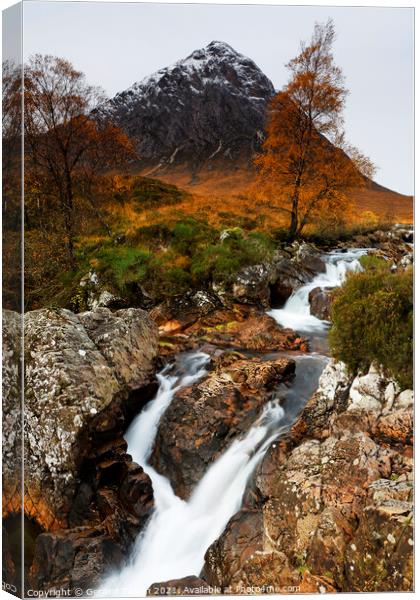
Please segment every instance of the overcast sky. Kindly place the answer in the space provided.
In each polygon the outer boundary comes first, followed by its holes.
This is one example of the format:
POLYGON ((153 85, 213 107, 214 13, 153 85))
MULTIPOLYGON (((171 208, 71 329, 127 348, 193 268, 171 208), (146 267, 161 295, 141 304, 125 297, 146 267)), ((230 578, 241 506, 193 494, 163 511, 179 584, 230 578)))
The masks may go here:
POLYGON ((103 87, 108 95, 112 95, 160 68, 170 64, 214 40, 222 40, 254 60, 279 90, 285 83, 288 77, 284 64, 298 53, 300 40, 310 39, 314 22, 334 18, 337 35, 334 51, 337 64, 342 67, 350 93, 345 112, 347 139, 371 158, 378 168, 376 179, 379 183, 405 194, 413 194, 413 128, 413 10, 401 8, 370 8, 221 5, 183 5, 70 2, 60 3, 31 1, 24 4, 24 47, 25 57, 37 52, 65 57, 86 74, 89 82, 103 87))

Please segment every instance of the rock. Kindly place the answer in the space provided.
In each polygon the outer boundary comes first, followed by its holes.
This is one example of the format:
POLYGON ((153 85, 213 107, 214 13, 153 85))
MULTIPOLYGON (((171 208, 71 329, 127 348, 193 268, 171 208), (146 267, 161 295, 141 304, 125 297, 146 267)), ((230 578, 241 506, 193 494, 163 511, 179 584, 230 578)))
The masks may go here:
POLYGON ((319 250, 313 245, 306 243, 300 243, 296 241, 292 244, 292 246, 294 253, 293 261, 299 264, 304 269, 314 273, 322 273, 326 271, 326 266, 319 254, 319 250))
POLYGON ((400 260, 398 264, 402 269, 406 269, 409 267, 413 265, 414 258, 413 253, 406 253, 400 260))
POLYGON ((76 595, 76 588, 84 590, 98 586, 104 573, 108 570, 122 563, 124 556, 118 544, 107 534, 106 530, 83 528, 41 534, 37 539, 34 562, 31 568, 29 583, 35 590, 70 589, 72 596, 76 595))
MULTIPOLYGON (((124 555, 149 517, 153 506, 153 492, 150 479, 127 453, 127 445, 122 436, 129 418, 148 401, 156 388, 154 380, 154 363, 158 350, 158 330, 150 317, 142 309, 124 309, 113 313, 108 309, 102 308, 77 315, 67 310, 42 309, 25 314, 25 356, 26 378, 24 448, 25 456, 25 490, 24 505, 25 517, 43 533, 36 539, 31 579, 37 589, 86 582, 91 575, 91 582, 118 556, 124 555)), ((13 407, 7 405, 4 432, 6 459, 21 454, 21 447, 13 407)), ((5 357, 16 360, 19 315, 6 314, 4 343, 5 357)), ((20 510, 21 495, 12 478, 8 478, 6 469, 4 495, 6 499, 5 516, 12 515, 20 510)), ((10 394, 16 392, 18 362, 4 371, 10 384, 9 395, 4 396, 7 404, 10 394)))
POLYGON ((75 308, 82 309, 96 310, 98 308, 118 309, 127 306, 127 300, 120 297, 116 294, 112 293, 102 282, 101 284, 98 274, 93 269, 81 278, 79 285, 79 291, 74 302, 76 304, 75 308))
POLYGON ((231 587, 270 585, 276 594, 285 590, 285 586, 309 592, 344 591, 408 591, 413 589, 413 571, 412 490, 413 466, 409 430, 412 425, 412 405, 409 391, 399 392, 395 383, 372 366, 368 374, 355 378, 348 374, 343 364, 331 361, 320 378, 320 385, 288 435, 281 438, 269 448, 250 484, 243 509, 232 517, 221 536, 208 549, 202 574, 209 583, 231 587))
POLYGON ((287 258, 281 258, 274 263, 274 273, 271 279, 270 286, 270 304, 274 307, 282 307, 287 300, 295 290, 311 280, 313 276, 312 271, 305 270, 287 258))
POLYGON ((211 343, 219 347, 236 348, 243 350, 252 350, 262 352, 273 352, 281 350, 299 350, 306 351, 308 347, 307 340, 300 337, 290 329, 282 329, 274 319, 265 313, 254 310, 240 310, 220 311, 212 314, 210 318, 202 319, 199 323, 184 331, 190 338, 211 343))
POLYGON ((156 166, 168 167, 190 163, 194 182, 201 170, 217 165, 226 167, 227 163, 237 165, 244 161, 248 165, 262 140, 265 125, 267 104, 275 92, 272 84, 251 59, 240 54, 224 42, 214 41, 205 47, 194 51, 191 55, 169 67, 163 69, 120 93, 101 107, 98 112, 101 118, 110 119, 124 129, 127 134, 137 142, 139 155, 156 170, 156 166))
POLYGON ((305 406, 299 418, 293 426, 291 432, 293 439, 297 442, 304 438, 310 437, 316 435, 317 439, 327 436, 328 434, 331 417, 344 411, 347 407, 349 392, 353 379, 348 372, 344 363, 335 360, 331 360, 324 369, 320 377, 317 391, 309 400, 305 406))
POLYGON ((56 310, 43 309, 25 314, 26 390, 25 448, 27 464, 26 491, 28 516, 36 520, 46 529, 67 525, 67 518, 76 488, 79 467, 89 451, 92 435, 101 430, 105 434, 122 428, 123 413, 119 410, 130 393, 149 385, 153 375, 158 346, 157 328, 145 312, 140 309, 128 309, 115 312, 103 308, 96 311, 76 315, 67 310, 56 310))
POLYGON ((276 321, 266 313, 246 304, 234 304, 230 307, 219 308, 198 318, 187 313, 178 320, 172 319, 166 320, 161 312, 158 317, 157 311, 152 311, 152 316, 159 323, 161 354, 170 357, 175 353, 184 350, 196 349, 206 344, 219 347, 232 348, 240 350, 252 350, 260 352, 275 352, 281 350, 287 350, 308 351, 308 340, 289 329, 282 329, 276 321))
POLYGON ((150 309, 155 303, 154 299, 146 292, 138 282, 134 282, 127 286, 127 290, 126 297, 121 297, 115 287, 111 283, 102 281, 100 277, 96 271, 93 269, 80 279, 79 287, 76 294, 72 299, 70 308, 76 312, 88 310, 93 311, 99 308, 107 308, 114 310, 130 307, 140 307, 144 309, 150 309))
POLYGON ((360 591, 383 591, 412 590, 413 568, 413 503, 412 499, 413 491, 412 485, 405 482, 398 482, 385 479, 379 479, 369 485, 368 496, 362 522, 352 540, 352 544, 347 547, 345 555, 347 588, 355 592, 360 591))
POLYGON ((215 368, 208 376, 199 383, 183 389, 177 393, 160 421, 150 462, 157 471, 169 478, 176 493, 182 498, 187 498, 206 470, 209 464, 217 458, 235 437, 248 430, 265 404, 271 397, 274 387, 294 373, 294 362, 288 359, 268 360, 238 358, 235 354, 231 360, 224 361, 222 356, 215 368))
POLYGON ((332 292, 334 288, 330 287, 323 288, 318 287, 312 290, 309 294, 310 312, 313 315, 322 320, 329 320, 330 318, 332 300, 333 296, 332 292))
POLYGON ((269 285, 270 269, 268 266, 260 264, 247 267, 243 269, 237 274, 233 283, 231 295, 234 301, 252 304, 266 308, 270 307, 270 298, 269 285))
POLYGON ((21 388, 21 367, 22 315, 9 310, 3 310, 2 315, 2 416, 3 434, 2 453, 3 475, 3 515, 20 512, 21 507, 21 487, 22 433, 21 388))
POLYGON ((196 576, 189 576, 179 579, 171 580, 152 584, 147 591, 147 596, 175 596, 179 595, 184 596, 192 596, 197 595, 201 596, 206 595, 220 594, 222 593, 221 589, 211 586, 204 580, 196 576))
POLYGON ((366 375, 360 375, 354 378, 350 391, 349 397, 350 401, 347 410, 350 412, 357 412, 361 411, 374 413, 377 415, 386 415, 391 412, 394 413, 400 409, 406 410, 412 408, 413 404, 413 394, 412 390, 406 390, 401 393, 398 383, 384 374, 382 370, 371 364, 369 371, 366 375))
POLYGON ((176 298, 165 304, 159 306, 152 310, 150 314, 153 319, 159 326, 159 331, 161 335, 177 333, 184 330, 192 325, 202 318, 221 308, 222 304, 218 296, 211 292, 204 290, 190 291, 179 298, 176 298))
POLYGON ((262 514, 258 511, 242 510, 232 517, 221 536, 210 546, 205 555, 205 565, 201 574, 210 584, 222 588, 240 584, 246 571, 246 564, 254 555, 263 551, 263 538, 261 534, 263 525, 262 514))

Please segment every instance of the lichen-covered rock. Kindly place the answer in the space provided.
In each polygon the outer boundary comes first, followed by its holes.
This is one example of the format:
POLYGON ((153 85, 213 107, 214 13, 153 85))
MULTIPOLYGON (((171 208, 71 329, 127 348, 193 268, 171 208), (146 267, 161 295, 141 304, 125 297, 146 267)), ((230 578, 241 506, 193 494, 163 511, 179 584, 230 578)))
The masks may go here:
POLYGON ((91 270, 80 280, 78 292, 73 300, 74 308, 81 309, 95 310, 98 308, 118 309, 127 306, 127 300, 114 293, 103 284, 95 270, 91 270))
POLYGON ((326 266, 324 262, 321 258, 318 249, 311 244, 305 242, 301 243, 295 241, 292 245, 294 256, 292 260, 300 265, 301 267, 314 273, 318 272, 320 273, 326 271, 326 266))
POLYGON ((23 322, 22 315, 9 310, 3 310, 2 315, 2 427, 3 431, 2 452, 3 478, 3 516, 20 511, 21 507, 21 483, 22 435, 22 408, 21 383, 22 326, 23 322))
POLYGON ((393 380, 386 379, 379 369, 371 368, 367 375, 354 378, 348 374, 343 364, 331 361, 320 378, 320 385, 287 437, 281 439, 269 448, 251 483, 253 494, 245 495, 245 508, 231 519, 222 535, 208 549, 202 576, 213 585, 258 585, 269 582, 277 591, 289 586, 298 586, 301 591, 409 591, 413 585, 412 476, 412 396, 409 390, 401 392, 393 380))
POLYGON ((228 355, 226 361, 221 358, 214 371, 199 383, 181 390, 177 393, 160 421, 150 462, 158 471, 169 478, 176 493, 182 498, 186 498, 201 478, 210 462, 214 461, 235 437, 249 428, 266 402, 270 399, 273 387, 294 373, 294 362, 288 359, 268 360, 239 358, 234 355, 231 359, 228 355))
POLYGON ((25 512, 47 529, 67 524, 67 518, 75 494, 79 468, 91 445, 91 436, 101 428, 111 430, 113 419, 129 393, 150 384, 154 370, 153 361, 157 353, 157 329, 146 313, 140 309, 128 309, 115 312, 103 308, 96 311, 76 315, 69 311, 44 309, 27 313, 25 317, 25 453, 26 467, 25 512))

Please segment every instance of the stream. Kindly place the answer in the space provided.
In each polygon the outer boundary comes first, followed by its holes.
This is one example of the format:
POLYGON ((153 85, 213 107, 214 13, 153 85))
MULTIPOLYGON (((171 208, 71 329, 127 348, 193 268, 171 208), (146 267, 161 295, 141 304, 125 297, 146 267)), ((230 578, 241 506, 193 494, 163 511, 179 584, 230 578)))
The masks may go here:
POLYGON ((156 396, 134 420, 126 433, 128 451, 136 462, 141 465, 152 480, 155 500, 155 509, 146 527, 136 540, 129 560, 121 570, 110 574, 102 585, 107 595, 145 595, 151 584, 192 575, 198 576, 204 564, 204 555, 211 543, 220 536, 229 520, 240 508, 248 480, 270 445, 284 432, 288 430, 318 386, 319 377, 328 361, 327 331, 328 323, 311 315, 308 297, 311 290, 317 287, 334 287, 342 284, 347 272, 361 270, 359 259, 366 249, 351 249, 344 251, 334 251, 324 255, 326 271, 315 276, 312 281, 296 290, 281 309, 273 309, 268 312, 281 326, 295 329, 298 333, 309 337, 313 351, 307 354, 293 356, 296 363, 296 375, 291 385, 281 384, 276 388, 276 398, 265 405, 263 411, 245 435, 233 441, 227 449, 208 469, 188 500, 182 500, 174 493, 169 480, 155 471, 148 463, 160 419, 178 390, 200 380, 206 375, 210 357, 202 352, 180 353, 174 364, 168 365, 158 374, 159 388, 156 396))

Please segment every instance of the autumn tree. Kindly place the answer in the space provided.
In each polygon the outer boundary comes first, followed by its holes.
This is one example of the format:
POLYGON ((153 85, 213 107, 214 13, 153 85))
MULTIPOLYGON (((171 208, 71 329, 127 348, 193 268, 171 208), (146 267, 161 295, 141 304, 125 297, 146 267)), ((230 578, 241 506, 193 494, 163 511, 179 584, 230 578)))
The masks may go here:
POLYGON ((273 98, 269 110, 267 133, 261 152, 255 160, 259 173, 259 183, 264 191, 276 199, 276 204, 289 218, 289 233, 291 237, 299 235, 310 220, 323 212, 338 212, 348 201, 348 190, 363 185, 372 174, 372 164, 366 157, 345 142, 342 116, 347 93, 341 69, 335 65, 332 50, 335 35, 333 23, 330 19, 326 24, 316 24, 310 43, 302 43, 299 55, 286 65, 291 75, 285 88, 273 98))
POLYGON ((100 89, 87 83, 83 74, 75 69, 67 60, 51 56, 34 55, 24 67, 24 121, 25 143, 25 196, 36 204, 37 209, 41 211, 45 203, 54 203, 63 219, 69 261, 74 265, 74 253, 76 202, 81 195, 88 200, 95 209, 100 214, 94 198, 95 185, 102 174, 109 169, 121 166, 135 157, 135 150, 129 138, 113 124, 97 120, 93 115, 93 110, 105 100, 100 89))
POLYGON ((3 303, 4 307, 17 311, 21 308, 22 243, 21 228, 21 214, 22 192, 21 172, 22 162, 22 138, 21 134, 22 120, 22 68, 9 59, 2 62, 2 205, 3 250, 2 255, 2 263, 3 303))

